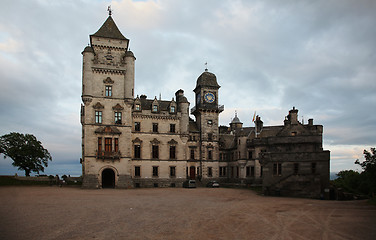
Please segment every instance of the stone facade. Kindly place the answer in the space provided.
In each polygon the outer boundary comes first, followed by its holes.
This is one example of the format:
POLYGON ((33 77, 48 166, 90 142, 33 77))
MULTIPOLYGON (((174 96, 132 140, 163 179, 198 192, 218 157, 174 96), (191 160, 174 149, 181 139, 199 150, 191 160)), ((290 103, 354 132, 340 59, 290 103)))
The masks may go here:
POLYGON ((223 105, 219 105, 219 86, 215 75, 206 70, 198 77, 194 91, 195 95, 195 105, 189 113, 190 104, 180 88, 170 100, 162 100, 155 97, 148 99, 146 95, 134 96, 135 71, 135 56, 129 49, 129 40, 122 35, 110 15, 100 29, 90 37, 90 44, 82 52, 83 60, 81 122, 82 126, 82 157, 83 187, 88 188, 112 187, 119 188, 150 187, 180 187, 188 179, 196 179, 199 185, 203 185, 212 180, 218 181, 223 184, 258 185, 262 184, 266 194, 318 197, 329 182, 329 151, 322 151, 322 126, 313 124, 312 119, 307 125, 297 121, 297 109, 290 110, 283 126, 264 127, 259 116, 255 120, 255 127, 243 127, 236 114, 229 127, 219 125, 219 115, 224 109, 223 105), (191 118, 190 113, 196 118, 191 118))

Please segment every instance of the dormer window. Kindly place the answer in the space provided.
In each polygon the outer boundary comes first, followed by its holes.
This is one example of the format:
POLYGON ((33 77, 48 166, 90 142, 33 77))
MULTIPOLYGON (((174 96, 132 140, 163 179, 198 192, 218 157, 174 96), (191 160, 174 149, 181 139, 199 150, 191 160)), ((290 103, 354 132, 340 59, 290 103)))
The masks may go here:
POLYGON ((135 104, 135 110, 137 111, 141 111, 141 105, 139 104, 135 104))
POLYGON ((112 95, 112 86, 105 86, 105 96, 107 97, 111 97, 112 95))
POLYGON ((158 112, 158 105, 153 105, 152 110, 154 112, 158 112))
POLYGON ((175 106, 171 106, 170 109, 170 113, 175 113, 175 106))

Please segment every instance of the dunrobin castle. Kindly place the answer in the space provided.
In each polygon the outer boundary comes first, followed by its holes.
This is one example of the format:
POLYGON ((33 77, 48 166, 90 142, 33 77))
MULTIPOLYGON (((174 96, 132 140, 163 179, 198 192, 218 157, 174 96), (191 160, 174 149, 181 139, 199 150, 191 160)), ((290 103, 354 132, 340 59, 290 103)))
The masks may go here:
POLYGON ((323 149, 322 144, 323 125, 313 125, 313 120, 309 119, 307 124, 298 121, 298 109, 292 108, 278 126, 263 126, 263 122, 258 115, 254 119, 255 127, 244 127, 239 118, 235 115, 229 126, 219 126, 219 115, 224 109, 224 105, 219 105, 220 91, 220 79, 206 69, 196 80, 195 100, 191 108, 183 90, 178 90, 168 101, 141 95, 134 96, 135 74, 135 55, 129 49, 129 40, 120 32, 113 19, 110 11, 110 15, 98 31, 90 36, 90 43, 83 52, 81 124, 82 124, 82 154, 83 188, 96 188, 181 187, 187 179, 195 179, 198 186, 204 186, 208 182, 214 180, 223 185, 243 186, 262 185, 264 194, 320 198, 329 183, 329 174, 330 152, 323 149))

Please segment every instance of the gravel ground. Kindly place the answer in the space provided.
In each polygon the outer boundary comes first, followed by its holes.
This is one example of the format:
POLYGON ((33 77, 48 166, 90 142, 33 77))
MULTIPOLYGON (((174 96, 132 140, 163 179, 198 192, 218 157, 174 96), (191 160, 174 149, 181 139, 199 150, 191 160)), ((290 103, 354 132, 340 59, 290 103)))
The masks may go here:
POLYGON ((376 239, 376 207, 368 205, 365 201, 350 201, 344 202, 289 198, 266 197, 260 196, 249 190, 241 189, 220 189, 199 188, 195 189, 169 188, 121 190, 115 189, 89 190, 65 187, 0 187, 0 239, 202 239, 339 239, 376 239))

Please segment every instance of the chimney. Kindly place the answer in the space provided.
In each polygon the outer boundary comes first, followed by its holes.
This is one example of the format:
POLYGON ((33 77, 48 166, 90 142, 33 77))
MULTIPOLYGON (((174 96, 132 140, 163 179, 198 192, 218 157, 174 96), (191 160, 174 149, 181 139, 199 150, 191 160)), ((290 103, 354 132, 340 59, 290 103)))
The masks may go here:
POLYGON ((308 121, 308 125, 311 126, 313 126, 313 119, 309 119, 308 121))
POLYGON ((293 109, 289 111, 289 115, 288 117, 289 119, 291 124, 298 124, 298 110, 293 107, 293 109))

